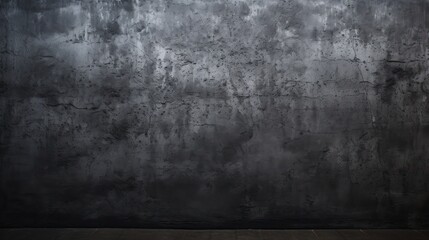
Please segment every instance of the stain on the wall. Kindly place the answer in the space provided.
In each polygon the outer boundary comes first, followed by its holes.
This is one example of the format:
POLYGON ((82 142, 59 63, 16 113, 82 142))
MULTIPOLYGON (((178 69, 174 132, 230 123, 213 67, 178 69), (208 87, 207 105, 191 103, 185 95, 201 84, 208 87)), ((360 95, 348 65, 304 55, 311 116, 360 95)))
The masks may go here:
POLYGON ((429 3, 424 0, 286 0, 221 0, 211 1, 195 0, 39 1, 4 0, 0 5, 0 225, 8 227, 60 226, 65 227, 220 227, 224 228, 353 227, 429 227, 429 102, 428 49, 429 3))

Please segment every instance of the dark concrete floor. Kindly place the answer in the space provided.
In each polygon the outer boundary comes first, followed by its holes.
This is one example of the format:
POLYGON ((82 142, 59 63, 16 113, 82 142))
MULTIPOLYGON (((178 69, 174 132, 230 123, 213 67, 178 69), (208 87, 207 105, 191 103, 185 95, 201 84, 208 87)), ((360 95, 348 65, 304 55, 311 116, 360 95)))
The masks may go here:
POLYGON ((218 240, 309 240, 404 240, 429 240, 429 230, 159 230, 137 229, 0 229, 0 240, 7 240, 85 240, 139 240, 143 239, 152 240, 218 240))

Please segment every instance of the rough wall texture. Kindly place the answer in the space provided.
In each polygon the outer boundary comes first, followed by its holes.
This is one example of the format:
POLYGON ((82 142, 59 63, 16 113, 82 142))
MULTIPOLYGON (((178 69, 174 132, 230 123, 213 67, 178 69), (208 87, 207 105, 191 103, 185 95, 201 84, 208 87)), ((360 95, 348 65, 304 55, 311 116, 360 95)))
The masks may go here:
POLYGON ((165 227, 429 227, 429 105, 428 50, 429 2, 422 0, 217 0, 96 0, 3 0, 0 4, 0 131, 1 151, 0 222, 2 226, 108 226, 165 227))

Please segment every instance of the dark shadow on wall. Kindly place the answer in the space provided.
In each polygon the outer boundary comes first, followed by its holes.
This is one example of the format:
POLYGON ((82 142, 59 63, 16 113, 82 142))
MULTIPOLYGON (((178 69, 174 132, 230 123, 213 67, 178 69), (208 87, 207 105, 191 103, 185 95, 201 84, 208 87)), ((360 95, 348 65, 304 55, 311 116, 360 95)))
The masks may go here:
POLYGON ((5 227, 127 227, 174 228, 429 228, 429 115, 429 83, 427 73, 427 34, 429 3, 422 0, 400 1, 389 0, 363 1, 346 0, 234 1, 62 1, 27 1, 8 0, 0 2, 0 161, 0 226, 5 227))

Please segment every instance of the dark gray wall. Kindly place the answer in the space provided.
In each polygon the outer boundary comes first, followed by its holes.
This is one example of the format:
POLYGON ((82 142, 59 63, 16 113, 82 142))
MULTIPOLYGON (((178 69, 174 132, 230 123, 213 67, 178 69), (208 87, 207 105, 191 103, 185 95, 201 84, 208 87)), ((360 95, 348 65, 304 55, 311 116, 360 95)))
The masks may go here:
POLYGON ((429 2, 422 0, 229 0, 136 0, 118 1, 2 0, 0 7, 0 52, 1 56, 0 99, 1 175, 0 222, 2 226, 109 226, 154 227, 429 227, 429 105, 428 50, 429 2))

